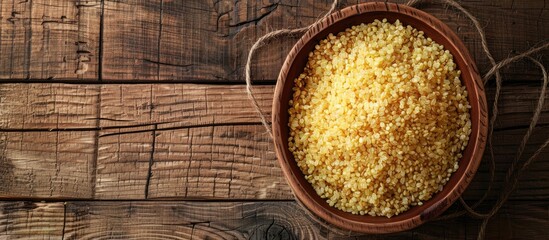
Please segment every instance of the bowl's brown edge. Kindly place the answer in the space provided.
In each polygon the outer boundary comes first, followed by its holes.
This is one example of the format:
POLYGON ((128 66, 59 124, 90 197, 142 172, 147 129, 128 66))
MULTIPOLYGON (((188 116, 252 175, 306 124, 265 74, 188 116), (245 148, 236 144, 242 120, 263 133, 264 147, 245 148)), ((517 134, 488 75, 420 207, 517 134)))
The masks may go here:
POLYGON ((407 6, 390 3, 373 2, 354 5, 335 12, 311 28, 304 35, 295 45, 288 55, 281 70, 275 90, 275 95, 273 101, 273 131, 275 146, 275 150, 283 172, 295 195, 307 208, 328 222, 342 228, 358 232, 375 233, 387 233, 408 230, 430 220, 445 211, 463 192, 471 181, 480 163, 485 146, 488 127, 488 117, 486 99, 483 85, 476 66, 468 50, 453 31, 438 19, 420 10, 407 6), (422 211, 420 215, 398 221, 394 221, 381 224, 357 221, 344 218, 322 207, 304 190, 298 178, 290 168, 290 159, 285 150, 282 142, 288 139, 282 139, 281 134, 282 129, 280 125, 281 120, 279 115, 282 92, 286 81, 294 81, 286 78, 288 71, 302 47, 315 35, 332 24, 352 16, 370 12, 381 12, 395 12, 413 17, 423 22, 427 21, 432 28, 448 38, 450 43, 459 50, 460 56, 453 56, 456 58, 461 57, 469 69, 470 78, 474 80, 474 87, 467 87, 469 94, 477 96, 479 105, 476 112, 471 112, 472 125, 477 126, 476 131, 472 132, 469 144, 474 143, 472 157, 468 165, 464 166, 465 170, 448 194, 422 211))

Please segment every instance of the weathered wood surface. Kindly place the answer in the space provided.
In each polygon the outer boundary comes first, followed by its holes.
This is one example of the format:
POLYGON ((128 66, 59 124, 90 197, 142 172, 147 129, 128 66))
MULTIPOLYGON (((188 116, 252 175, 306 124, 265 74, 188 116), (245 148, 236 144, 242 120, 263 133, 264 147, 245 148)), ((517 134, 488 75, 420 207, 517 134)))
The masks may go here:
MULTIPOLYGON (((71 131, 119 129, 124 132, 130 131, 124 128, 150 127, 156 124, 160 129, 175 128, 185 126, 198 126, 258 124, 259 118, 248 99, 243 85, 179 84, 117 84, 97 85, 75 84, 0 84, 0 131, 46 131, 62 130, 71 131)), ((510 128, 527 127, 540 93, 541 77, 536 83, 518 84, 504 84, 500 97, 498 122, 495 127, 496 131, 510 128)), ((254 93, 260 106, 265 112, 270 113, 274 86, 270 85, 254 86, 254 93)), ((549 103, 545 102, 539 125, 549 124, 549 103)), ((495 87, 488 86, 487 91, 488 105, 492 106, 495 87)))
POLYGON ((0 62, 0 78, 7 80, 40 79, 98 79, 98 63, 100 12, 100 0, 65 0, 61 1, 41 0, 26 1, 12 0, 2 0, 0 4, 0 51, 1 55, 0 62))
MULTIPOLYGON (((212 1, 194 0, 190 1, 138 0, 113 1, 109 0, 72 0, 50 1, 44 0, 26 1, 6 0, 1 3, 2 20, 1 24, 0 49, 3 55, 0 67, 0 78, 9 81, 16 79, 73 81, 77 80, 134 81, 223 82, 242 82, 243 68, 248 50, 255 39, 269 31, 282 28, 294 28, 308 25, 329 8, 330 1, 296 0, 268 1, 212 1)), ((547 7, 542 1, 525 1, 517 2, 492 0, 488 1, 467 1, 462 4, 474 14, 485 28, 488 42, 497 61, 547 40, 549 35, 547 7)), ((465 16, 439 4, 429 4, 420 7, 449 25, 463 40, 472 53, 482 73, 488 69, 489 64, 481 49, 477 34, 465 16)), ((256 81, 276 79, 280 67, 296 38, 288 37, 276 40, 267 48, 259 53, 255 61, 253 74, 256 81)), ((527 63, 523 63, 506 70, 508 78, 533 79, 533 67, 527 63)), ((341 7, 347 6, 361 1, 342 1, 341 7)))
MULTIPOLYGON (((48 203, 26 202, 0 202, 0 238, 11 239, 259 239, 448 239, 475 239, 478 228, 478 221, 462 217, 455 219, 428 223, 408 232, 384 235, 362 235, 331 228, 310 216, 293 201, 269 202, 173 202, 166 201, 127 202, 56 202, 48 203)), ((542 203, 518 201, 508 205, 497 214, 488 226, 487 239, 545 239, 549 236, 546 228, 549 223, 549 218, 546 213, 549 209, 548 203, 542 203)))
MULTIPOLYGON (((328 9, 331 1, 295 0, 269 1, 70 0, 0 0, 0 198, 6 202, 0 202, 0 239, 161 238, 187 239, 218 238, 285 239, 308 237, 322 239, 349 239, 335 229, 321 225, 310 219, 295 202, 278 166, 271 142, 245 95, 243 83, 243 66, 249 48, 258 37, 274 29, 300 27, 311 23, 328 9), (162 199, 195 200, 183 202, 157 201, 162 199)), ((497 61, 549 40, 549 6, 542 1, 462 1, 479 20, 486 31, 488 43, 497 61)), ((487 239, 548 239, 549 149, 545 151, 523 174, 511 200, 489 225, 487 239)), ((505 81, 494 139, 497 165, 495 195, 501 189, 502 179, 528 126, 539 90, 541 74, 529 61, 523 61, 505 69, 505 81)), ((297 38, 279 38, 258 52, 253 69, 254 81, 265 85, 255 87, 261 107, 270 112, 274 81, 285 57, 297 38)), ((409 232, 393 235, 360 236, 356 239, 474 239, 479 223, 469 217, 450 221, 431 223, 409 232)), ((489 68, 476 33, 464 15, 438 3, 419 6, 448 24, 462 39, 476 60, 482 73, 489 68)), ((539 125, 527 146, 523 158, 528 158, 549 134, 549 103, 546 103, 539 125)), ((489 179, 485 160, 464 197, 470 202, 482 195, 489 179)), ((548 50, 536 56, 547 66, 548 50)), ((493 99, 494 87, 488 84, 488 99, 493 99)), ((344 6, 363 1, 342 1, 344 6)))
MULTIPOLYGON (((3 173, 0 197, 35 198, 131 199, 157 198, 260 199, 292 199, 292 195, 281 173, 272 148, 272 143, 247 99, 243 85, 156 84, 122 85, 4 84, 0 86, 0 108, 4 112, 0 116, 0 146, 2 150, 1 166, 3 173)), ((502 94, 500 115, 496 126, 494 143, 498 166, 497 181, 501 185, 504 174, 525 131, 540 92, 536 84, 505 86, 502 94)), ((545 161, 549 155, 547 149, 523 176, 513 199, 549 199, 549 182, 545 173, 549 171, 549 162, 545 161)), ((549 134, 549 102, 546 102, 538 128, 526 148, 525 157, 530 156, 549 134)), ((465 196, 470 200, 480 197, 488 180, 486 160, 465 196)), ((261 106, 269 112, 272 99, 273 86, 256 86, 256 92, 261 106)))

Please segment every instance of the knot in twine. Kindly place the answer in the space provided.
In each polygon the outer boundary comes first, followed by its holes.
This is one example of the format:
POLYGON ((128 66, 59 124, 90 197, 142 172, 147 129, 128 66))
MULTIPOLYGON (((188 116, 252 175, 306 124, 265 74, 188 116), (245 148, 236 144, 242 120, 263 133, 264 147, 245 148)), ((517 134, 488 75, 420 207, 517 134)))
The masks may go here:
MULTIPOLYGON (((495 76, 496 89, 489 124, 487 144, 488 142, 489 159, 489 172, 490 178, 488 186, 482 197, 470 206, 462 197, 459 197, 459 201, 465 210, 455 212, 438 217, 434 220, 444 220, 458 217, 466 214, 474 218, 481 219, 482 221, 477 239, 484 239, 486 227, 489 221, 498 211, 508 199, 515 188, 521 174, 537 157, 549 143, 549 138, 536 150, 532 156, 525 161, 520 162, 524 149, 539 119, 544 104, 548 79, 548 75, 546 69, 541 62, 531 57, 535 53, 549 48, 549 42, 528 50, 515 56, 509 57, 498 62, 493 57, 488 46, 485 33, 477 19, 467 10, 457 2, 453 0, 438 0, 438 2, 452 7, 464 14, 473 24, 477 31, 481 41, 482 49, 492 66, 484 75, 482 79, 485 85, 495 76), (512 162, 505 177, 503 190, 499 195, 496 201, 488 212, 482 214, 475 209, 482 204, 490 192, 494 183, 495 161, 492 140, 494 127, 498 114, 498 102, 500 95, 502 84, 502 78, 500 70, 504 67, 521 59, 527 59, 531 61, 540 68, 543 76, 543 81, 539 98, 532 118, 527 131, 523 137, 512 162)), ((302 34, 307 31, 332 13, 338 9, 339 0, 334 0, 330 8, 327 13, 312 24, 306 27, 291 29, 282 29, 270 32, 261 37, 254 43, 250 49, 245 67, 246 92, 269 136, 273 138, 271 127, 253 92, 251 76, 251 63, 255 52, 270 41, 278 37, 291 35, 302 34)), ((405 4, 409 6, 416 6, 421 3, 434 1, 418 0, 410 0, 405 4)))

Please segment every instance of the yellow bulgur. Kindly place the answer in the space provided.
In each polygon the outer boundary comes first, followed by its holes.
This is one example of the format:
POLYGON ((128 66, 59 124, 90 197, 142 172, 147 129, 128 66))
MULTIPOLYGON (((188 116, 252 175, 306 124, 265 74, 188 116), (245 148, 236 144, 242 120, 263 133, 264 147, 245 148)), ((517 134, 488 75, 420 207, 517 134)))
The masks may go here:
POLYGON ((467 92, 460 80, 460 74, 450 52, 411 26, 403 26, 398 20, 393 24, 384 20, 355 26, 321 41, 310 54, 305 70, 295 81, 293 98, 290 102, 290 126, 289 148, 303 173, 319 195, 336 208, 355 214, 390 217, 406 211, 410 206, 421 205, 441 189, 458 167, 458 162, 468 141, 471 129, 467 92))

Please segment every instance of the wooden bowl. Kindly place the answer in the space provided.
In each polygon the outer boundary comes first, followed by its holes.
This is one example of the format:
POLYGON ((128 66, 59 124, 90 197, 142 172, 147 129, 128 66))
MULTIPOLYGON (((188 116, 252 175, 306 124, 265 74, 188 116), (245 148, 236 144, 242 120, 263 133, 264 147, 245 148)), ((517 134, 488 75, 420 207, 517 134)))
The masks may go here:
POLYGON ((467 49, 454 32, 438 19, 426 13, 411 7, 390 3, 383 3, 375 2, 355 5, 335 12, 311 28, 296 44, 287 57, 280 73, 275 91, 273 103, 273 130, 276 153, 285 176, 296 197, 312 212, 329 223, 348 230, 369 233, 387 233, 408 230, 432 219, 446 210, 463 192, 471 181, 480 163, 485 146, 488 126, 488 120, 487 107, 483 84, 479 76, 478 70, 467 49), (293 155, 288 149, 288 142, 289 130, 288 126, 289 116, 288 112, 294 80, 303 71, 308 59, 308 55, 321 40, 326 38, 329 33, 338 33, 354 25, 373 22, 384 18, 391 22, 399 19, 404 26, 409 25, 424 32, 428 36, 451 52, 458 67, 462 71, 461 79, 469 94, 468 99, 471 106, 471 112, 472 130, 468 144, 459 163, 459 168, 451 177, 442 190, 421 206, 414 206, 407 211, 391 218, 355 215, 337 209, 328 205, 325 199, 320 198, 305 178, 294 159, 293 155))

